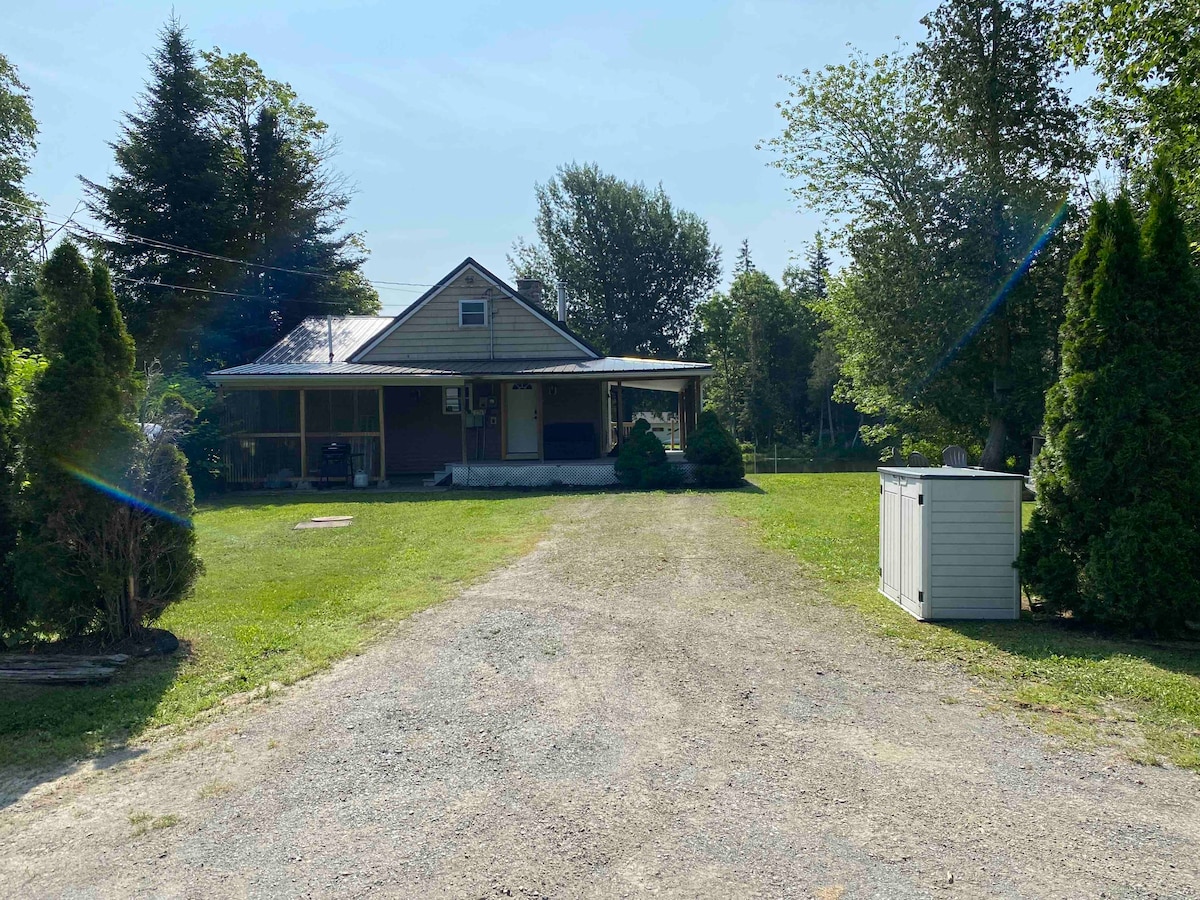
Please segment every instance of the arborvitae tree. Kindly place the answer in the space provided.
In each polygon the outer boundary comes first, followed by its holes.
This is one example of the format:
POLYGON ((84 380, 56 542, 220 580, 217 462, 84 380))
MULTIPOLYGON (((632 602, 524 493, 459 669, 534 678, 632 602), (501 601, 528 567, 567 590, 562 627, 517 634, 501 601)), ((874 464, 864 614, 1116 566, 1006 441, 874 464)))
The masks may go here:
POLYGON ((93 274, 75 246, 67 242, 57 247, 43 271, 41 287, 46 309, 40 324, 41 347, 48 363, 32 389, 33 409, 23 427, 25 489, 21 501, 21 528, 13 566, 26 617, 42 628, 70 635, 94 628, 99 617, 98 594, 102 573, 84 559, 75 537, 81 530, 98 529, 112 501, 86 481, 114 484, 121 480, 132 440, 131 430, 123 415, 127 389, 106 359, 95 289, 104 276, 93 274))
POLYGON ((133 373, 134 348, 120 315, 107 270, 99 262, 90 269, 75 247, 67 242, 55 250, 43 273, 41 285, 46 311, 41 323, 41 344, 48 361, 32 388, 33 407, 23 426, 25 488, 21 499, 19 540, 13 557, 20 607, 11 618, 66 637, 100 630, 115 639, 134 634, 169 603, 188 592, 199 570, 190 523, 194 501, 184 459, 174 444, 183 421, 175 404, 160 401, 151 420, 136 426, 131 417, 138 393, 133 373))
POLYGON ((231 271, 230 264, 145 243, 159 242, 227 257, 232 220, 230 205, 226 196, 223 149, 209 123, 214 109, 195 52, 178 20, 171 20, 162 31, 160 45, 151 59, 151 79, 135 113, 128 114, 121 136, 113 145, 117 169, 106 185, 82 179, 90 199, 89 211, 123 240, 102 243, 105 256, 122 279, 123 306, 139 350, 146 359, 160 358, 168 365, 191 360, 206 332, 212 296, 200 291, 228 287, 231 271))
POLYGON ((1071 268, 1061 378, 1048 395, 1045 429, 1047 443, 1037 463, 1038 504, 1022 551, 1022 568, 1028 587, 1051 607, 1106 626, 1171 634, 1200 619, 1200 406, 1194 387, 1200 377, 1200 344, 1196 343, 1200 298, 1171 178, 1159 167, 1149 199, 1150 210, 1140 236, 1128 197, 1096 204, 1087 237, 1071 268))

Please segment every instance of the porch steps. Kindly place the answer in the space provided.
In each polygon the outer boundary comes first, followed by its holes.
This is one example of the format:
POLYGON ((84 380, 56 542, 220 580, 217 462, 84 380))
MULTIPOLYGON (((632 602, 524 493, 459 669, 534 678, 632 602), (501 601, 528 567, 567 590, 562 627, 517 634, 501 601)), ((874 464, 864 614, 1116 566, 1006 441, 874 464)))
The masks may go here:
POLYGON ((427 487, 440 486, 448 484, 452 479, 452 471, 450 467, 446 466, 440 471, 435 473, 429 478, 424 480, 423 484, 427 487))

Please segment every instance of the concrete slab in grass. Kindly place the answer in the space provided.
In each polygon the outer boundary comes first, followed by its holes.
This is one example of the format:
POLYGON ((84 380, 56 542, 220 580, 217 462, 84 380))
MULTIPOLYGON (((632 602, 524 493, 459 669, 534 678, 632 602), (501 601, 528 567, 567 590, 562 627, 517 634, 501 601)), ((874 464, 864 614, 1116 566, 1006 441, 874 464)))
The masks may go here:
POLYGON ((294 530, 312 529, 319 528, 331 528, 346 527, 350 525, 353 520, 353 516, 319 516, 307 521, 301 522, 294 526, 294 530))

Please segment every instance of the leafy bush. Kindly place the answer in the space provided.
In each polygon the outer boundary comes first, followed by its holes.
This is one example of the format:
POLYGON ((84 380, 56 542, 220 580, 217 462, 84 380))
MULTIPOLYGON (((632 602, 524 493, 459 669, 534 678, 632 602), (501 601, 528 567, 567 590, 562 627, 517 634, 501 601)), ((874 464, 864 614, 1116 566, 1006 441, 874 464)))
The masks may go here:
POLYGON ((685 451, 686 458, 695 466, 695 477, 698 484, 708 487, 734 487, 743 484, 745 471, 741 452, 738 444, 730 433, 720 422, 714 411, 704 411, 699 415, 695 429, 688 436, 685 451))
POLYGON ((1039 499, 1022 552, 1021 567, 1027 584, 1051 609, 1071 611, 1077 618, 1118 629, 1165 634, 1184 631, 1188 622, 1200 620, 1200 395, 1200 330, 1196 314, 1200 298, 1171 179, 1157 166, 1151 190, 1149 212, 1140 233, 1128 197, 1096 203, 1085 243, 1071 265, 1060 380, 1048 393, 1045 431, 1047 442, 1035 465, 1039 499))
POLYGON ((626 486, 650 489, 666 488, 678 485, 681 480, 676 470, 667 460, 665 448, 659 438, 654 435, 648 422, 644 419, 638 419, 622 446, 615 465, 615 472, 620 483, 626 486))

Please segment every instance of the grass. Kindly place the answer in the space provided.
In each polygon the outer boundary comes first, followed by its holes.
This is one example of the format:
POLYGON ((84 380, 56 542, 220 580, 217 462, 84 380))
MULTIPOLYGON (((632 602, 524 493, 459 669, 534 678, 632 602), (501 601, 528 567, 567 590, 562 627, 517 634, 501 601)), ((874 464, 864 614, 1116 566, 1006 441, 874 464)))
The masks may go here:
POLYGON ((106 686, 0 687, 0 765, 24 766, 95 754, 150 728, 182 724, 234 695, 294 682, 363 647, 373 637, 410 614, 445 599, 463 586, 530 549, 546 530, 552 497, 532 494, 337 494, 231 500, 200 510, 195 521, 206 570, 193 596, 169 609, 157 625, 175 633, 186 647, 170 659, 137 662, 106 686), (293 525, 316 515, 354 515, 351 527, 294 531, 293 525))
POLYGON ((155 817, 147 813, 141 812, 130 814, 129 819, 133 836, 141 836, 153 830, 158 830, 175 826, 180 823, 180 817, 173 814, 155 817))
POLYGON ((833 601, 857 610, 875 630, 912 656, 951 660, 983 680, 994 702, 1067 740, 1095 746, 1117 746, 1137 762, 1156 764, 1165 761, 1200 770, 1200 653, 1187 645, 1121 640, 1097 636, 1025 614, 1019 622, 920 623, 878 593, 878 476, 873 474, 761 475, 753 477, 762 492, 744 491, 723 496, 730 511, 751 523, 764 543, 795 555, 808 573, 824 582, 833 601))

